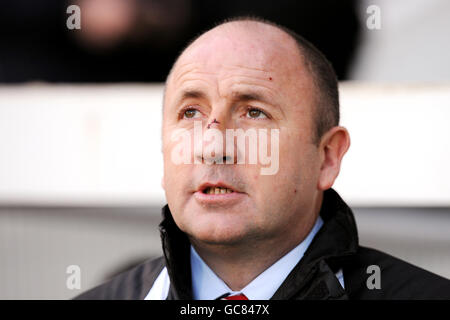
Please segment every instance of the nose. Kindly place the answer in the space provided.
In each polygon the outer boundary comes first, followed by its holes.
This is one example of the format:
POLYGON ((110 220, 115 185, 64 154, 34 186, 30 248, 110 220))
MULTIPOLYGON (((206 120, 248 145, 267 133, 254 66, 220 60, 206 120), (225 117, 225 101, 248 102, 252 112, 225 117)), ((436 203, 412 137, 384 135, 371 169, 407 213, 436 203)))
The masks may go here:
POLYGON ((207 129, 210 129, 212 125, 216 124, 218 125, 221 123, 215 119, 217 118, 214 118, 209 124, 208 122, 207 129))
POLYGON ((230 119, 225 109, 220 107, 215 110, 213 109, 208 118, 206 125, 206 129, 215 128, 219 130, 225 130, 230 124, 230 119))
MULTIPOLYGON (((196 145, 202 148, 195 148, 195 163, 218 164, 229 164, 234 163, 233 158, 235 156, 227 156, 227 151, 231 146, 227 146, 226 129, 231 129, 227 127, 229 121, 225 114, 216 113, 212 113, 208 119, 206 125, 202 129, 202 141, 197 141, 196 145)), ((234 148, 234 142, 232 147, 234 148)))

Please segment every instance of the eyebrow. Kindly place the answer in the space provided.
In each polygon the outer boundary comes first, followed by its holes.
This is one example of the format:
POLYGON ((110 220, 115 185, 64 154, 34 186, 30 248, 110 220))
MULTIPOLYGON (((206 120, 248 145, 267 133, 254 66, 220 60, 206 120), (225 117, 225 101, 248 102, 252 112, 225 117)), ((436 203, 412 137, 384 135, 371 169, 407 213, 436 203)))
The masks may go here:
MULTIPOLYGON (((272 104, 264 95, 254 91, 244 92, 235 91, 231 94, 233 101, 250 101, 254 100, 259 101, 270 104, 272 104)), ((183 91, 177 101, 182 101, 190 98, 197 99, 204 99, 208 96, 202 91, 194 89, 189 89, 183 91)))
POLYGON ((253 92, 251 91, 249 92, 234 92, 232 93, 232 97, 233 101, 260 101, 264 103, 271 104, 273 104, 273 102, 268 101, 268 99, 263 95, 257 92, 253 92))
POLYGON ((186 90, 184 91, 183 91, 181 96, 179 99, 180 101, 191 98, 197 98, 201 99, 202 98, 206 98, 207 96, 204 92, 197 90, 186 90))
POLYGON ((176 104, 174 105, 178 105, 181 104, 184 100, 191 99, 207 99, 207 95, 202 91, 194 89, 186 89, 185 91, 184 89, 176 100, 176 104))
MULTIPOLYGON (((284 114, 284 113, 275 101, 273 101, 264 94, 255 90, 245 90, 241 91, 232 91, 231 96, 233 103, 237 102, 258 101, 273 106, 278 109, 284 114)), ((204 91, 197 89, 186 89, 181 92, 179 96, 176 100, 176 105, 181 104, 184 100, 191 99, 203 99, 208 100, 208 95, 204 91)))

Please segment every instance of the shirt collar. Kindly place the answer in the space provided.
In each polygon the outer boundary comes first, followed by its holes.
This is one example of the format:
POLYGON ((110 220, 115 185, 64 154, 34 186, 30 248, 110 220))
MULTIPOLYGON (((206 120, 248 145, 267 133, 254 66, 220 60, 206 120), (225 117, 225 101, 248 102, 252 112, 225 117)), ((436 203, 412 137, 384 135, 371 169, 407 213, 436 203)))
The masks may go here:
POLYGON ((315 224, 307 236, 303 241, 253 280, 244 288, 238 292, 233 292, 213 271, 203 260, 191 245, 190 250, 191 273, 192 283, 192 292, 194 300, 212 300, 228 292, 232 294, 243 293, 251 300, 267 300, 271 298, 291 271, 299 262, 316 234, 324 223, 322 219, 319 215, 315 224))

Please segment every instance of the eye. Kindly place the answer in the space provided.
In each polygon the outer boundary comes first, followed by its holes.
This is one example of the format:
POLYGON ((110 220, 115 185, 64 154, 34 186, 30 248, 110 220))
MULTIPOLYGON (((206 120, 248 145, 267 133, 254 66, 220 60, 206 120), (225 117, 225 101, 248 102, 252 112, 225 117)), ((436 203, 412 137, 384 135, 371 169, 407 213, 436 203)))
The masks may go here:
POLYGON ((261 110, 253 107, 249 108, 248 108, 246 116, 249 118, 256 119, 261 119, 268 118, 266 114, 261 110))
POLYGON ((200 113, 197 109, 191 108, 187 108, 189 109, 185 109, 183 113, 182 111, 182 117, 185 119, 191 119, 200 117, 200 113))

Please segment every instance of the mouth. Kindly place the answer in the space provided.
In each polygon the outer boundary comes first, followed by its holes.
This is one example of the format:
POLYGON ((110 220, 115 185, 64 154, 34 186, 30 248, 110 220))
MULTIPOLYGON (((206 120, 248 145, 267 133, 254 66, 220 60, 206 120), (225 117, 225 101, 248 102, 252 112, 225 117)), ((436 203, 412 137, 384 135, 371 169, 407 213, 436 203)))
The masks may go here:
POLYGON ((216 195, 233 193, 234 192, 232 189, 221 187, 207 187, 201 192, 204 194, 208 194, 212 195, 212 194, 216 195))
POLYGON ((224 183, 220 182, 218 183, 205 183, 200 186, 194 194, 197 201, 204 205, 210 204, 211 205, 218 205, 225 206, 237 203, 243 199, 246 193, 241 192, 234 187, 224 183))
POLYGON ((206 183, 201 184, 197 191, 198 192, 209 195, 221 195, 235 193, 239 192, 236 188, 230 185, 223 182, 219 182, 215 183, 206 182, 206 183))

